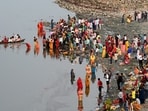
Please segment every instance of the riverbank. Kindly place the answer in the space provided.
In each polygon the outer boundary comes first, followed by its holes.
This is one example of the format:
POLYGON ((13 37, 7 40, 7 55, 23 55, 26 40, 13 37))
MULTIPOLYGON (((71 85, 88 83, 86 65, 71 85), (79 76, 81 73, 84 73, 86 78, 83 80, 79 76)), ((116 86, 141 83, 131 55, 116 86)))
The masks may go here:
POLYGON ((130 1, 121 0, 117 1, 118 0, 113 0, 107 1, 109 0, 102 0, 104 1, 100 0, 56 0, 55 3, 56 3, 61 7, 76 13, 80 14, 97 15, 114 16, 119 16, 119 17, 123 15, 125 13, 131 14, 132 13, 136 10, 137 11, 144 11, 148 10, 148 4, 147 0, 132 1, 128 0, 130 1))
MULTIPOLYGON (((126 82, 130 77, 129 74, 132 72, 134 72, 134 67, 137 66, 138 66, 138 61, 133 57, 135 56, 131 56, 132 58, 129 64, 127 65, 120 65, 120 64, 123 60, 122 56, 120 56, 117 62, 113 61, 112 64, 109 64, 109 59, 111 58, 107 58, 101 59, 99 63, 102 65, 102 70, 107 69, 111 69, 112 73, 112 76, 110 84, 110 89, 109 91, 104 98, 103 102, 104 102, 109 99, 110 100, 112 101, 118 98, 118 95, 119 91, 117 87, 116 77, 115 79, 115 77, 117 72, 119 73, 123 73, 126 78, 126 82)), ((148 99, 146 99, 144 104, 141 104, 141 110, 139 111, 147 111, 148 105, 148 99)), ((113 111, 121 111, 121 109, 119 108, 116 109, 116 110, 113 111)), ((103 110, 102 108, 104 107, 102 107, 98 110, 95 111, 101 111, 103 110)), ((124 90, 127 92, 129 91, 124 90)))
MULTIPOLYGON (((105 37, 109 34, 113 35, 114 34, 118 33, 122 35, 126 34, 133 37, 133 35, 142 34, 148 34, 147 27, 148 29, 148 22, 143 22, 139 23, 134 21, 130 23, 126 23, 126 17, 129 15, 133 16, 132 17, 133 20, 134 18, 134 10, 126 12, 122 11, 117 12, 115 11, 104 11, 98 10, 92 7, 93 8, 87 8, 83 7, 80 5, 76 5, 71 3, 64 0, 56 0, 55 3, 56 3, 61 7, 76 13, 76 17, 81 18, 94 18, 99 17, 97 18, 102 18, 103 22, 103 25, 101 30, 99 30, 99 33, 102 34, 103 37, 105 37), (123 14, 125 14, 125 23, 121 23, 123 14)), ((140 9, 140 8, 136 10, 138 11, 145 10, 145 11, 148 9, 140 9)))

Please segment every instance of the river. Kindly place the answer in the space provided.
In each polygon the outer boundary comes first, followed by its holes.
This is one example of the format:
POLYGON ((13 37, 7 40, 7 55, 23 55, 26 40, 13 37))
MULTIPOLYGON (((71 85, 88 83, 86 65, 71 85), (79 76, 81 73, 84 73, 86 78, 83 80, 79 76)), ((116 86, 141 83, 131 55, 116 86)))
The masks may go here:
MULTIPOLYGON (((71 86, 70 79, 70 70, 73 68, 76 75, 76 79, 81 76, 84 84, 85 72, 85 67, 87 63, 85 59, 81 65, 77 63, 72 63, 66 58, 61 57, 61 59, 51 58, 50 55, 43 56, 43 52, 41 49, 39 55, 34 55, 33 48, 33 37, 36 36, 37 31, 36 26, 37 22, 41 19, 48 21, 54 18, 54 21, 58 21, 61 18, 67 19, 67 14, 74 16, 75 14, 59 7, 58 5, 53 3, 55 0, 1 0, 0 9, 1 16, 0 21, 0 34, 1 38, 5 36, 11 36, 18 33, 21 37, 27 39, 25 40, 31 44, 31 51, 26 54, 26 48, 24 44, 8 45, 6 49, 4 45, 0 45, 0 65, 1 69, 0 78, 0 111, 77 111, 77 103, 76 82, 71 86)), ((84 96, 84 111, 94 111, 97 104, 97 100, 96 98, 98 94, 97 83, 91 83, 90 93, 88 97, 84 96)), ((96 73, 96 77, 103 77, 100 67, 96 73)))

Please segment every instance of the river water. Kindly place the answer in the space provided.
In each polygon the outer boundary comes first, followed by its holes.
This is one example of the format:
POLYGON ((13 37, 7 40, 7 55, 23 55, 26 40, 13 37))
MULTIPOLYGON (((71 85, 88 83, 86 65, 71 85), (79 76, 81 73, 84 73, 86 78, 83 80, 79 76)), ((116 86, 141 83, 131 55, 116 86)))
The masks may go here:
MULTIPOLYGON (((37 31, 36 26, 37 22, 41 19, 49 21, 53 18, 55 22, 61 18, 67 19, 67 14, 74 16, 75 14, 59 7, 58 5, 53 3, 55 0, 1 0, 0 9, 1 16, 0 21, 0 34, 1 38, 6 35, 7 36, 11 36, 18 33, 21 37, 26 39, 25 41, 29 42, 32 45, 30 53, 25 54, 26 48, 24 44, 8 45, 7 48, 3 45, 0 45, 0 65, 1 69, 0 78, 0 111, 77 111, 77 103, 76 82, 71 86, 70 79, 70 70, 73 68, 76 75, 76 79, 81 76, 84 84, 85 72, 85 67, 87 63, 85 59, 81 65, 77 63, 79 62, 72 63, 66 58, 61 57, 61 59, 51 58, 50 55, 43 55, 43 51, 41 49, 38 55, 34 55, 33 46, 33 38, 36 34, 37 31)), ((90 92, 88 97, 84 96, 84 101, 83 103, 84 107, 84 111, 94 111, 97 105, 97 100, 96 98, 98 94, 97 83, 91 83, 90 92)), ((103 77, 101 70, 101 68, 99 68, 96 73, 96 77, 103 77)))

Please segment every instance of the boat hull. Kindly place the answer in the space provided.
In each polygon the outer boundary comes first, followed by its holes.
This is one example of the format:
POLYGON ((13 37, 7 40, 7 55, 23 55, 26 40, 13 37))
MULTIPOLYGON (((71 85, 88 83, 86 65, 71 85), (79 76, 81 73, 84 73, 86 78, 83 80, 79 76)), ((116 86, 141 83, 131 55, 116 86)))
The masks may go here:
POLYGON ((20 41, 8 42, 1 41, 0 44, 11 44, 16 43, 20 43, 25 41, 25 39, 21 39, 20 41))

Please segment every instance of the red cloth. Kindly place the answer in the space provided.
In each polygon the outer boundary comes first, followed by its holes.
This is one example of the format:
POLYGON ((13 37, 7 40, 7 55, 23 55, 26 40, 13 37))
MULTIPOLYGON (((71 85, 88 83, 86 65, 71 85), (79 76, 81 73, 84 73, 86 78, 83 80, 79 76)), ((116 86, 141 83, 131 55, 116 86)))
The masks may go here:
POLYGON ((56 42, 55 46, 56 44, 56 49, 58 49, 60 44, 59 39, 56 39, 55 43, 56 42))
POLYGON ((29 50, 31 47, 32 46, 28 43, 26 43, 26 46, 29 50))
POLYGON ((37 25, 38 31, 38 36, 41 37, 45 34, 45 31, 43 29, 43 22, 39 22, 37 25))
POLYGON ((77 90, 82 89, 83 89, 82 79, 79 77, 77 81, 77 90))
POLYGON ((108 44, 107 49, 107 53, 112 52, 113 48, 111 44, 108 44))
POLYGON ((138 84, 138 79, 137 79, 134 84, 134 86, 137 86, 138 84))
POLYGON ((103 84, 101 80, 98 80, 98 87, 101 86, 103 86, 103 84))
POLYGON ((146 74, 147 72, 148 71, 144 68, 142 71, 142 74, 146 74))

